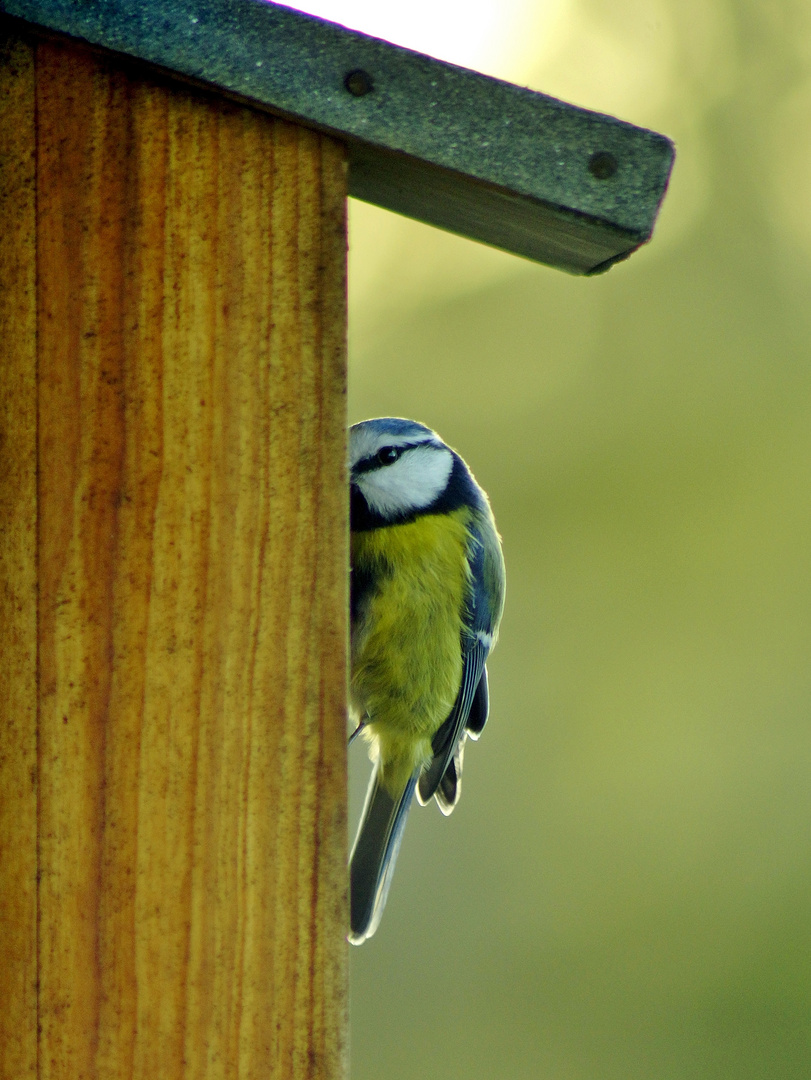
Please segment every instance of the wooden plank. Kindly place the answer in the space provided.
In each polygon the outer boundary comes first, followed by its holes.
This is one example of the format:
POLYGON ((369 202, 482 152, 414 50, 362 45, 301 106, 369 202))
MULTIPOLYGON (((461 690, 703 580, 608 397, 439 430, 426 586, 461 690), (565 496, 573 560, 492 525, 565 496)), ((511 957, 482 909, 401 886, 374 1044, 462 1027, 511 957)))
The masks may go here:
POLYGON ((37 857, 36 714, 36 586, 36 367, 34 107, 33 45, 22 38, 4 33, 0 37, 0 340, 3 349, 0 355, 0 980, 3 986, 0 1013, 0 1076, 5 1080, 21 1080, 36 1077, 37 1059, 36 1024, 37 935, 36 886, 37 857))
POLYGON ((32 24, 145 61, 331 135, 347 145, 350 165, 349 190, 352 195, 451 231, 575 273, 598 273, 629 255, 651 235, 674 160, 674 147, 667 138, 624 122, 391 44, 275 3, 252 0, 126 0, 3 0, 2 10, 32 24))
POLYGON ((345 472, 345 167, 343 149, 326 137, 111 64, 74 45, 42 43, 37 53, 39 283, 40 803, 40 1070, 43 1078, 339 1077, 345 1068, 346 927, 345 714, 347 574, 345 472))

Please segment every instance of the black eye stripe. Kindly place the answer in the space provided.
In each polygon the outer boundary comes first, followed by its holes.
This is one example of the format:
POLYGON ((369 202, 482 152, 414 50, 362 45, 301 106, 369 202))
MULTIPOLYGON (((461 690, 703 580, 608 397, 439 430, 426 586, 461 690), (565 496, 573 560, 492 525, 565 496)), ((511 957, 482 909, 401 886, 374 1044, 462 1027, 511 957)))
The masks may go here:
POLYGON ((363 459, 355 464, 351 470, 356 475, 375 470, 392 464, 401 457, 405 451, 414 447, 426 445, 425 441, 396 446, 384 446, 373 455, 363 459))

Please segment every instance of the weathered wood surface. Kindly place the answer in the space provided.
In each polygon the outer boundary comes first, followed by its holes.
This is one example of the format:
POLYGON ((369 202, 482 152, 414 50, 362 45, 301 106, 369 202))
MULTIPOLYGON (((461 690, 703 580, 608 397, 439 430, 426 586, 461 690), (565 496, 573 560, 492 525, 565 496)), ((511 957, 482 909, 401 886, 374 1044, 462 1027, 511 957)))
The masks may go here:
POLYGON ((3 843, 11 875, 0 887, 4 950, 20 992, 10 1015, 0 1016, 0 1075, 42 1079, 340 1077, 345 1069, 346 950, 345 691, 346 666, 345 329, 345 171, 342 148, 328 138, 103 59, 73 44, 11 40, 2 74, 3 208, 18 234, 2 231, 1 504, 11 523, 0 544, 2 618, 3 843))
POLYGON ((0 39, 0 986, 0 1076, 5 1080, 35 1080, 37 1073, 37 905, 37 694, 36 671, 37 639, 36 473, 37 463, 36 394, 36 359, 34 91, 33 53, 30 45, 13 37, 0 39))

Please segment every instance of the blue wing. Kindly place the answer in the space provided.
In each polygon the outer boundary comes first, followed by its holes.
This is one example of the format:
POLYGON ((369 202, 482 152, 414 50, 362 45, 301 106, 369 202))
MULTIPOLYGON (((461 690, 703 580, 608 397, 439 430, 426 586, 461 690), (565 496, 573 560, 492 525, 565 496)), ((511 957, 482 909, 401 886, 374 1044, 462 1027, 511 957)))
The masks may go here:
POLYGON ((461 786, 461 771, 464 743, 467 733, 476 739, 486 724, 489 705, 487 676, 485 663, 492 644, 493 614, 490 598, 485 587, 484 562, 484 542, 477 530, 472 530, 469 557, 471 572, 471 593, 465 615, 461 640, 463 667, 460 687, 452 710, 432 739, 433 760, 419 778, 416 797, 423 806, 434 795, 443 813, 449 814, 458 802, 461 786))

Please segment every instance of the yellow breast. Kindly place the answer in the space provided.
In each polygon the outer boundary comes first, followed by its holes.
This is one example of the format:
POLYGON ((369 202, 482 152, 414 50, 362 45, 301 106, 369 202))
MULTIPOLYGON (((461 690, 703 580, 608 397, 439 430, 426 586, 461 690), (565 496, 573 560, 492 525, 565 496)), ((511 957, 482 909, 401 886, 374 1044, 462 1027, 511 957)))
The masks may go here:
POLYGON ((466 553, 470 512, 465 507, 450 514, 422 516, 410 523, 352 534, 352 562, 356 573, 369 574, 375 583, 352 635, 351 701, 360 714, 368 714, 367 731, 379 750, 382 782, 393 790, 431 757, 431 739, 452 708, 461 682, 462 666, 460 640, 463 606, 470 582, 466 553))

